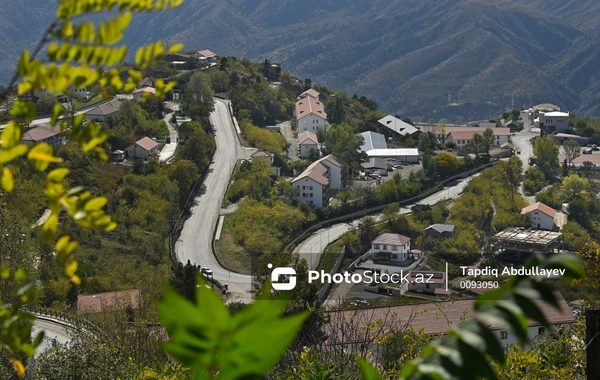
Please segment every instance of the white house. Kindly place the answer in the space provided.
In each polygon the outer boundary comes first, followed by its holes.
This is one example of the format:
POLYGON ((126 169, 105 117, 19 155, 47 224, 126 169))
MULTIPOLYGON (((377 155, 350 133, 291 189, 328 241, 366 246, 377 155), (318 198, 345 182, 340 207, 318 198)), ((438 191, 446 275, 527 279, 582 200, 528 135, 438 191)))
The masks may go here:
POLYGON ((295 113, 298 123, 298 133, 309 131, 316 134, 319 131, 325 131, 326 114, 324 110, 324 104, 309 96, 305 98, 301 99, 296 102, 295 113))
POLYGON ((317 208, 321 208, 327 206, 329 198, 329 189, 340 190, 344 188, 346 180, 346 169, 344 164, 331 154, 314 162, 303 172, 298 176, 292 180, 292 186, 298 189, 298 193, 296 200, 305 202, 317 208))
POLYGON ((521 215, 527 215, 529 218, 530 224, 532 228, 551 231, 554 230, 554 219, 556 212, 554 209, 540 202, 535 203, 526 207, 521 210, 521 215))
POLYGON ((564 112, 554 111, 552 112, 540 112, 539 117, 539 128, 543 130, 547 133, 560 132, 566 132, 569 127, 569 112, 564 112))
POLYGON ((400 264, 408 259, 410 252, 410 238, 399 234, 389 233, 383 233, 373 240, 371 244, 372 261, 381 261, 393 264, 400 264))
POLYGON ((193 57, 204 61, 216 61, 217 57, 217 55, 211 51, 209 50, 201 50, 194 54, 193 57))
MULTIPOLYGON (((458 148, 463 148, 468 147, 475 134, 483 136, 486 129, 488 128, 474 127, 445 127, 446 138, 446 142, 454 142, 458 148)), ((508 142, 510 135, 510 128, 497 127, 495 128, 489 128, 493 131, 494 137, 494 142, 492 145, 500 147, 503 144, 508 142)))
POLYGON ((155 141, 147 137, 144 137, 136 142, 125 150, 127 158, 139 158, 147 160, 156 156, 159 154, 159 144, 155 141))
POLYGON ((303 99, 307 97, 310 97, 318 101, 320 100, 320 93, 315 90, 311 88, 311 89, 308 90, 304 92, 298 96, 297 100, 303 99))
POLYGON ((310 156, 311 151, 318 152, 318 139, 316 134, 308 131, 304 131, 298 135, 298 142, 300 149, 300 158, 306 158, 310 156))
POLYGON ((377 122, 392 131, 402 136, 406 136, 411 135, 419 131, 419 129, 407 123, 402 120, 388 114, 387 116, 379 120, 377 122))
POLYGON ((146 93, 152 96, 156 94, 156 89, 152 87, 144 87, 136 89, 132 93, 132 95, 134 100, 138 100, 141 98, 145 97, 146 93))

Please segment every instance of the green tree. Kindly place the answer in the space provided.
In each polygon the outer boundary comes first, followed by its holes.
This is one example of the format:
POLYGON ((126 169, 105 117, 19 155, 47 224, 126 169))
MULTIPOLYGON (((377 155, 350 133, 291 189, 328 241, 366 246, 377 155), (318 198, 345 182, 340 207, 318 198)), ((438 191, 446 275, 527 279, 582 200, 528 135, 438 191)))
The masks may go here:
POLYGON ((199 178, 199 171, 197 166, 194 162, 187 160, 179 160, 169 166, 168 174, 169 178, 177 183, 179 190, 179 201, 180 207, 183 207, 188 197, 192 186, 199 178))
POLYGON ((488 140, 483 136, 479 134, 475 134, 470 142, 469 147, 472 153, 474 153, 478 162, 482 162, 482 155, 486 155, 489 153, 490 145, 488 140))
POLYGON ((571 163, 573 159, 577 158, 581 153, 581 147, 579 143, 577 141, 573 140, 568 140, 570 141, 565 141, 563 144, 563 148, 565 152, 567 163, 571 163))
POLYGON ((438 174, 441 178, 445 178, 449 177, 453 175, 460 170, 463 165, 462 161, 450 153, 442 152, 435 156, 434 161, 435 169, 438 174))
POLYGON ((534 142, 534 153, 537 157, 536 162, 537 167, 542 171, 548 180, 552 180, 556 174, 558 167, 559 169, 558 156, 559 150, 554 139, 548 136, 536 138, 534 142))
POLYGON ((185 86, 182 96, 182 104, 184 112, 197 119, 208 118, 209 114, 214 110, 214 102, 213 100, 214 92, 211 85, 211 79, 207 74, 200 72, 195 72, 189 79, 189 80, 185 86))
POLYGON ((364 142, 362 135, 357 135, 349 124, 345 123, 332 126, 327 132, 325 138, 326 151, 338 157, 348 165, 350 170, 351 176, 353 172, 360 170, 360 163, 365 161, 364 153, 360 151, 360 147, 364 142))

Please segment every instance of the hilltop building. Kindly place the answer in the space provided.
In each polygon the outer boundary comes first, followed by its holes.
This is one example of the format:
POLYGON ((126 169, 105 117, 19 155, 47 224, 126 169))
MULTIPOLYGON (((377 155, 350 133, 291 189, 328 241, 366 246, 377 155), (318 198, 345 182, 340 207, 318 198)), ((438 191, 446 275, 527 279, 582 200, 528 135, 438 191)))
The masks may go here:
POLYGON ((305 202, 317 208, 321 208, 327 206, 330 198, 330 190, 341 190, 346 186, 347 180, 347 175, 346 164, 331 154, 316 161, 297 177, 292 180, 292 185, 298 189, 298 193, 296 200, 305 202))

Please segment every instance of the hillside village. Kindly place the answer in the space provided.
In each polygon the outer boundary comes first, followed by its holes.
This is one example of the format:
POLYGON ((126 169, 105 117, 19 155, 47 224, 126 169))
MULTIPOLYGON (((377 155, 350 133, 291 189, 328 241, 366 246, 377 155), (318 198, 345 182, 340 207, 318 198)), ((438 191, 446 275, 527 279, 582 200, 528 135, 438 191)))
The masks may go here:
MULTIPOLYGON (((348 286, 299 285, 297 300, 316 301, 333 322, 325 328, 330 339, 318 343, 324 350, 355 349, 366 344, 381 358, 375 335, 362 336, 360 323, 352 326, 350 335, 341 337, 333 328, 361 315, 369 321, 384 319, 381 330, 392 330, 400 320, 408 319, 407 326, 428 336, 443 334, 473 312, 475 296, 500 285, 506 276, 465 276, 465 269, 519 267, 536 252, 549 257, 560 252, 580 252, 596 248, 600 206, 600 181, 595 170, 600 162, 600 125, 547 104, 509 111, 494 120, 457 125, 440 122, 419 123, 380 111, 372 100, 297 79, 272 62, 253 63, 205 50, 170 56, 145 72, 132 94, 101 95, 98 88, 71 88, 66 94, 30 93, 40 111, 56 103, 100 125, 109 135, 104 147, 110 152, 109 162, 82 158, 81 148, 44 119, 36 120, 23 132, 23 144, 49 143, 75 175, 71 182, 108 194, 109 208, 121 226, 117 232, 86 234, 65 220, 63 228, 82 236, 81 262, 89 277, 77 288, 67 286, 49 264, 49 252, 41 255, 39 281, 46 288, 38 306, 80 315, 102 325, 102 313, 126 309, 135 314, 161 293, 153 283, 165 280, 193 301, 199 273, 231 303, 246 303, 250 294, 243 281, 250 276, 266 276, 264 262, 294 265, 297 271, 318 270, 331 275, 370 272, 380 276, 406 275, 409 280, 398 284, 372 281, 348 286), (224 125, 216 115, 222 112, 233 126, 229 151, 218 157, 224 141, 216 137, 224 125), (159 79, 178 81, 164 102, 154 98, 153 82, 159 79), (200 231, 188 229, 195 219, 207 227, 199 253, 184 245, 200 231), (106 265, 102 270, 93 269, 92 262, 106 265)), ((570 302, 587 297, 589 290, 583 283, 574 287, 557 277, 550 281, 558 310, 541 307, 553 330, 576 323, 578 308, 570 302)), ((43 225, 45 210, 39 200, 25 203, 20 195, 10 195, 27 206, 9 211, 24 214, 29 225, 43 225)), ((490 328, 506 350, 518 340, 500 326, 490 328)), ((544 327, 530 321, 529 338, 544 334, 544 327)), ((25 178, 33 184, 39 180, 30 172, 25 178)))

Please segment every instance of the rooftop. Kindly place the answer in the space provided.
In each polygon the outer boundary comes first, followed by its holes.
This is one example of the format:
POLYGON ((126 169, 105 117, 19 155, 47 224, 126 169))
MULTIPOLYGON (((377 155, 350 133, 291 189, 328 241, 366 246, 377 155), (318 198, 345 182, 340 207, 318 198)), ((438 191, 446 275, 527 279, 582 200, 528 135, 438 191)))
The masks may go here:
MULTIPOLYGON (((444 302, 434 302, 418 304, 351 310, 335 311, 328 313, 331 322, 327 326, 335 327, 343 325, 348 327, 343 333, 330 331, 329 338, 330 345, 372 341, 373 337, 369 335, 368 325, 379 321, 385 330, 410 327, 416 332, 422 331, 426 334, 433 335, 439 335, 459 325, 463 322, 475 318, 474 307, 475 299, 463 299, 444 302)), ((533 301, 545 317, 550 325, 574 323, 576 319, 568 305, 559 292, 553 292, 559 307, 555 308, 546 302, 539 300, 533 301)), ((538 322, 528 320, 528 327, 539 326, 538 322)), ((499 326, 489 325, 489 330, 500 330, 499 326)))
POLYGON ((301 144, 318 144, 318 140, 317 135, 309 131, 305 131, 298 134, 298 143, 301 144))
POLYGON ((326 115, 324 111, 324 104, 311 97, 307 97, 302 99, 301 99, 296 102, 296 116, 298 120, 312 113, 313 114, 322 118, 326 118, 326 115))
POLYGON ((39 126, 28 130, 23 132, 21 140, 24 141, 40 142, 44 140, 57 135, 61 133, 60 127, 53 127, 49 124, 43 124, 39 126))
POLYGON ((510 227, 500 232, 493 236, 493 240, 505 242, 510 244, 515 243, 520 245, 537 246, 550 246, 562 241, 563 235, 562 233, 542 230, 526 230, 522 228, 514 228, 510 227))
POLYGON ((552 117, 569 117, 569 113, 568 112, 564 112, 555 111, 551 112, 544 112, 543 115, 547 117, 549 116, 552 117))
POLYGON ((107 116, 115 113, 119 111, 121 106, 121 102, 117 99, 114 99, 107 102, 97 106, 87 111, 85 115, 92 115, 107 116))
POLYGON ((156 94, 156 89, 153 87, 146 86, 148 87, 143 87, 135 90, 131 93, 133 94, 142 93, 149 93, 156 94))
POLYGON ((266 152, 262 150, 258 150, 252 154, 251 157, 269 157, 269 158, 273 157, 273 154, 266 152))
POLYGON ((398 148, 396 149, 373 149, 366 152, 369 157, 391 157, 412 156, 419 156, 418 148, 398 148))
POLYGON ((528 214, 531 212, 535 211, 539 211, 553 218, 556 214, 556 210, 555 210, 549 206, 548 206, 541 202, 536 203, 523 208, 521 211, 521 215, 528 214))
POLYGON ((329 178, 324 175, 329 169, 327 163, 341 168, 343 164, 338 158, 331 154, 314 162, 304 171, 298 176, 292 180, 292 183, 296 182, 304 178, 309 178, 324 186, 329 184, 329 178))
POLYGON ((301 94, 300 93, 299 98, 303 98, 307 96, 310 96, 314 98, 318 98, 320 94, 320 93, 315 90, 311 88, 312 89, 307 90, 301 94))
POLYGON ((132 290, 128 291, 124 291, 103 293, 87 295, 78 295, 78 308, 80 312, 87 313, 98 313, 103 311, 108 308, 123 308, 129 306, 134 308, 138 308, 141 301, 141 294, 140 290, 132 290))
POLYGON ((450 224, 441 224, 437 223, 439 224, 433 224, 424 229, 426 230, 425 231, 429 230, 433 230, 439 233, 448 232, 453 233, 455 230, 455 226, 450 224))
POLYGON ((391 233, 384 233, 379 235, 376 239, 372 241, 372 244, 393 245, 404 245, 410 241, 410 238, 403 235, 391 233))
POLYGON ((209 50, 204 50, 197 52, 204 57, 208 57, 207 58, 216 56, 216 54, 209 50))
POLYGON ((391 130, 403 136, 410 135, 420 130, 419 129, 391 115, 387 115, 387 116, 377 121, 382 125, 391 130))
POLYGON ((364 132, 360 134, 364 140, 364 144, 359 148, 363 151, 366 152, 370 150, 377 149, 387 149, 387 144, 384 135, 376 132, 368 131, 369 132, 364 132))
MULTIPOLYGON (((448 134, 446 135, 451 135, 454 140, 459 139, 464 139, 468 140, 472 139, 475 134, 479 134, 483 136, 484 133, 487 128, 477 127, 446 127, 444 132, 448 134)), ((494 128, 490 128, 493 132, 495 136, 510 136, 510 128, 500 127, 496 127, 494 128)))
POLYGON ((148 151, 152 150, 153 149, 159 145, 155 140, 148 138, 150 137, 145 137, 135 142, 135 144, 148 151))

